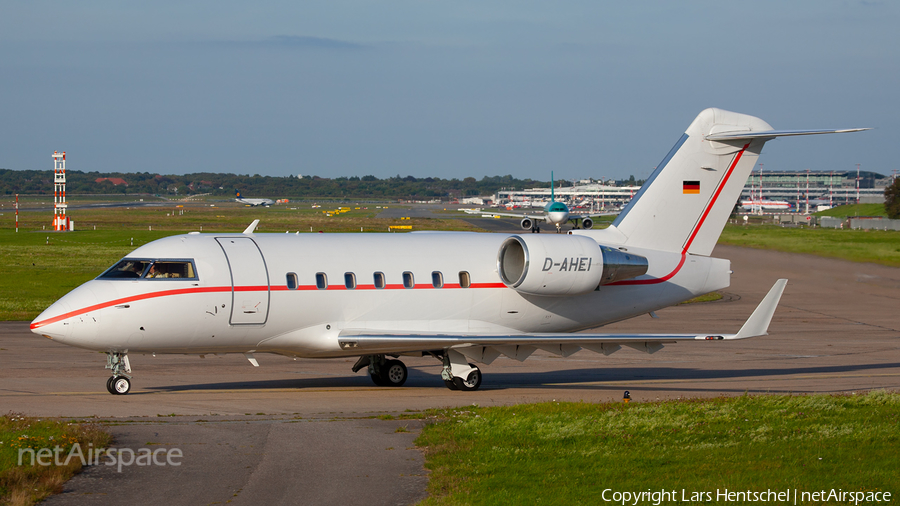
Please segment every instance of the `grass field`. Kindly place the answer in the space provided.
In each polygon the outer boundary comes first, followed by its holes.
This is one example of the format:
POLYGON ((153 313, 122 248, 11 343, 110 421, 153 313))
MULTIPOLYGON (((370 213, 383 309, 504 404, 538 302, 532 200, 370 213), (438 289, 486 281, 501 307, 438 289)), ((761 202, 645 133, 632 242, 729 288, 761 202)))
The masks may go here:
POLYGON ((718 243, 723 244, 798 253, 805 253, 860 262, 868 262, 900 268, 900 232, 893 231, 824 229, 820 228, 784 228, 773 225, 745 226, 737 225, 727 225, 723 231, 718 243))
POLYGON ((51 494, 61 492, 63 484, 82 468, 81 461, 76 458, 69 461, 68 465, 53 465, 45 466, 33 465, 26 455, 23 459, 24 465, 19 466, 19 449, 29 449, 38 450, 44 448, 54 449, 57 445, 62 449, 60 454, 64 457, 77 442, 86 453, 88 448, 94 449, 105 448, 111 441, 110 435, 99 426, 91 424, 72 424, 58 420, 43 420, 16 414, 8 414, 0 417, 0 504, 23 505, 33 504, 51 494))
POLYGON ((880 216, 887 217, 884 204, 855 204, 840 206, 813 214, 817 216, 827 216, 840 218, 858 216, 880 216))
MULTIPOLYGON (((686 493, 727 489, 757 491, 795 489, 801 492, 835 489, 847 491, 886 491, 900 494, 900 393, 873 392, 866 395, 838 396, 765 396, 623 404, 551 403, 488 408, 468 407, 433 411, 428 414, 435 423, 426 426, 416 443, 426 452, 426 466, 431 472, 427 504, 599 504, 603 489, 617 491, 678 490, 686 493)), ((639 504, 655 504, 648 499, 639 504)))
MULTIPOLYGON (((387 232, 391 225, 411 226, 413 230, 461 230, 480 231, 478 227, 459 219, 460 213, 438 211, 441 219, 382 219, 376 217, 384 205, 345 205, 342 211, 335 214, 336 204, 313 209, 308 203, 294 203, 266 208, 248 208, 233 202, 169 202, 159 207, 119 207, 111 209, 80 209, 69 212, 76 223, 75 233, 55 233, 40 229, 51 223, 51 211, 24 211, 20 213, 20 232, 14 233, 14 214, 9 212, 9 197, 0 200, 0 320, 30 320, 64 294, 95 276, 138 246, 165 236, 193 231, 214 232, 241 232, 253 219, 261 219, 257 232, 387 232)), ((794 228, 760 225, 742 226, 728 225, 724 231, 719 243, 833 257, 900 267, 900 232, 794 228)), ((23 202, 23 206, 47 205, 47 197, 35 197, 23 202)), ((597 229, 606 226, 613 217, 598 220, 597 229)), ((128 202, 123 198, 114 202, 128 202)))
POLYGON ((31 320, 64 294, 96 276, 119 259, 137 247, 165 236, 193 231, 214 232, 241 232, 255 219, 261 220, 256 232, 347 232, 386 232, 391 225, 411 226, 413 230, 481 230, 467 222, 451 219, 380 219, 375 217, 381 210, 371 206, 345 206, 347 211, 328 216, 321 211, 335 211, 331 207, 291 209, 290 205, 267 208, 249 208, 236 204, 225 207, 194 206, 178 207, 174 204, 163 207, 150 207, 79 210, 71 214, 76 221, 76 232, 58 233, 41 230, 41 226, 51 223, 52 212, 20 212, 20 230, 16 234, 9 214, 4 212, 0 229, 0 320, 31 320))

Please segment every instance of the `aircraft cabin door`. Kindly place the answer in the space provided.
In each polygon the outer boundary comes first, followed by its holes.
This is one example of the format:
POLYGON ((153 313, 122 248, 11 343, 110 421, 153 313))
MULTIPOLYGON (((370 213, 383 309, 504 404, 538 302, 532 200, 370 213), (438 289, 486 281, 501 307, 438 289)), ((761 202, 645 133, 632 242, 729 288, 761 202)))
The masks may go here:
POLYGON ((230 321, 231 325, 252 324, 264 324, 267 320, 270 296, 270 289, 268 275, 264 259, 260 249, 251 237, 222 237, 216 239, 222 248, 226 256, 230 271, 232 283, 232 309, 230 321))

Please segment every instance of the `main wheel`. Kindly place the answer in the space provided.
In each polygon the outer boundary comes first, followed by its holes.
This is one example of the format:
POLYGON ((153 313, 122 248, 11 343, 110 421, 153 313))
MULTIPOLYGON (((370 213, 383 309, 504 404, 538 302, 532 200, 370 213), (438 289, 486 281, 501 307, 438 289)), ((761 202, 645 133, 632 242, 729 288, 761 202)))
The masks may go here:
POLYGON ((106 385, 108 392, 115 395, 116 393, 113 386, 113 381, 114 381, 116 377, 112 376, 108 378, 106 385))
POLYGON ((131 385, 130 381, 127 377, 123 376, 118 376, 120 377, 115 377, 111 384, 113 388, 114 393, 118 395, 122 395, 126 394, 130 391, 131 385))
POLYGON ((391 386, 398 387, 404 384, 408 376, 408 369, 400 360, 388 360, 383 369, 383 376, 386 386, 391 386))
POLYGON ((374 383, 378 386, 387 386, 386 381, 383 375, 373 374, 375 373, 370 373, 370 377, 374 383))
POLYGON ((482 376, 480 370, 473 364, 468 364, 476 370, 469 373, 468 377, 464 380, 458 377, 454 377, 453 380, 457 388, 462 391, 472 391, 476 390, 480 387, 482 380, 482 376))
POLYGON ((457 387, 455 382, 451 380, 443 380, 444 383, 447 388, 454 391, 458 390, 458 387, 457 387))

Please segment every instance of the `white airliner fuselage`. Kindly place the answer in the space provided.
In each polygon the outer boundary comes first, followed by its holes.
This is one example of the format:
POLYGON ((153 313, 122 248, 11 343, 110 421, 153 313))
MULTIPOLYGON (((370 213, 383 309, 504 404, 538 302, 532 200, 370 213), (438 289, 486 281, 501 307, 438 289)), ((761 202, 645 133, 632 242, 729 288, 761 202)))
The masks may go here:
POLYGON ((263 198, 246 198, 242 197, 240 192, 238 191, 236 195, 235 201, 252 207, 261 206, 267 207, 275 204, 274 200, 263 198))
POLYGON ((522 361, 539 348, 565 357, 582 349, 610 355, 625 345, 650 354, 679 339, 713 341, 747 338, 765 334, 787 280, 779 280, 737 333, 602 334, 569 332, 594 327, 665 307, 730 285, 730 261, 709 257, 764 143, 774 137, 838 132, 833 130, 777 131, 759 118, 708 108, 695 119, 646 183, 607 230, 575 230, 566 235, 449 233, 373 234, 255 234, 256 221, 241 234, 189 234, 164 238, 140 247, 95 279, 73 290, 42 313, 31 324, 32 331, 65 344, 105 352, 112 374, 106 385, 111 394, 125 394, 131 389, 129 353, 243 353, 256 366, 255 352, 266 352, 298 357, 359 357, 353 372, 365 367, 377 385, 400 386, 408 375, 400 355, 429 355, 443 361, 442 378, 450 389, 473 390, 481 385, 481 371, 473 362, 489 364, 501 355, 522 361))
POLYGON ((758 200, 741 200, 741 207, 748 210, 789 210, 791 207, 790 203, 786 201, 758 200))

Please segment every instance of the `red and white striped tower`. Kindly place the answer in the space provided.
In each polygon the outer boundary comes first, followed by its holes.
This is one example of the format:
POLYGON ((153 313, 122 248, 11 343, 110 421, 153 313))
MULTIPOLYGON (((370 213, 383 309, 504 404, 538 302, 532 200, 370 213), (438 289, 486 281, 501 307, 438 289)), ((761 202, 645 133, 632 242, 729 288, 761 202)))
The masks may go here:
POLYGON ((69 227, 66 212, 67 205, 66 200, 65 152, 61 153, 54 151, 53 157, 54 161, 54 209, 53 228, 57 231, 67 231, 69 227))

